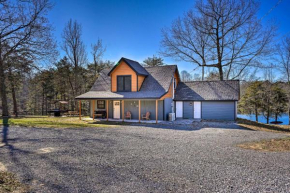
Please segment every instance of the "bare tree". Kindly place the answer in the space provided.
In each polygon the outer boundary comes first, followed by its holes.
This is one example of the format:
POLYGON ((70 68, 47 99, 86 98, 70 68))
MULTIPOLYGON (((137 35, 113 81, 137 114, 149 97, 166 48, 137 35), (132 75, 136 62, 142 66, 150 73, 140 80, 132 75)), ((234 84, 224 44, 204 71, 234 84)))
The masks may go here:
POLYGON ((82 32, 82 26, 76 21, 72 21, 72 19, 70 19, 66 25, 63 31, 62 37, 63 39, 63 43, 62 48, 71 62, 74 66, 76 68, 83 65, 87 62, 87 54, 85 50, 85 46, 81 38, 82 32))
POLYGON ((285 78, 286 76, 286 81, 287 83, 284 90, 285 90, 288 98, 288 111, 289 123, 288 123, 290 126, 290 37, 287 37, 283 39, 281 44, 279 45, 278 46, 278 63, 281 71, 284 76, 285 78))
POLYGON ((193 77, 188 71, 184 70, 182 71, 181 72, 181 80, 184 82, 188 81, 192 81, 193 79, 193 77))
POLYGON ((66 25, 63 31, 62 37, 63 39, 63 43, 62 48, 65 52, 66 53, 69 60, 73 66, 73 70, 74 76, 72 92, 73 98, 78 94, 77 91, 81 91, 79 82, 80 74, 79 72, 81 67, 87 62, 87 54, 85 48, 85 46, 81 38, 82 32, 82 28, 80 24, 76 21, 72 21, 72 19, 70 19, 66 25))
POLYGON ((1 1, 0 4, 0 85, 2 105, 2 116, 9 116, 8 108, 6 87, 7 87, 5 82, 8 66, 7 60, 9 56, 13 53, 22 52, 27 57, 35 60, 48 55, 51 54, 51 50, 54 46, 51 36, 51 28, 46 17, 47 12, 51 9, 52 5, 48 0, 35 0, 27 1, 15 0, 17 1, 10 0, 5 1, 1 1))
POLYGON ((283 39, 281 45, 278 45, 278 50, 277 48, 279 59, 278 57, 278 62, 282 73, 286 76, 286 80, 289 85, 290 83, 290 36, 283 39))
POLYGON ((269 51, 269 46, 274 35, 275 28, 272 26, 266 28, 262 26, 261 20, 257 19, 257 12, 259 7, 258 3, 254 1, 242 0, 235 1, 229 0, 198 0, 195 4, 194 8, 188 12, 182 17, 174 21, 170 29, 163 29, 162 34, 163 38, 161 44, 163 47, 162 54, 167 57, 173 57, 177 59, 193 63, 203 68, 205 67, 214 68, 218 70, 220 80, 237 78, 248 66, 257 65, 256 59, 269 51))
POLYGON ((33 61, 29 60, 25 56, 21 55, 21 52, 17 52, 19 53, 14 53, 9 56, 6 61, 8 69, 8 77, 10 89, 12 97, 13 107, 13 113, 17 118, 18 116, 18 106, 16 93, 19 86, 24 76, 31 71, 33 61))
POLYGON ((94 75, 96 77, 98 73, 102 70, 100 67, 100 63, 103 55, 106 50, 106 47, 104 47, 101 39, 98 39, 97 43, 96 44, 92 44, 91 47, 92 49, 91 54, 93 55, 94 72, 95 72, 94 75))

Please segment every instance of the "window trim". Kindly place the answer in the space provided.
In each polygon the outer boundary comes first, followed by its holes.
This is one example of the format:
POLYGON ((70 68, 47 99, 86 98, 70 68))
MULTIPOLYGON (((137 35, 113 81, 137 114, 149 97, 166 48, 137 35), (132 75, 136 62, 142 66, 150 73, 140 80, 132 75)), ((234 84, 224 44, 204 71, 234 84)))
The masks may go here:
MULTIPOLYGON (((117 85, 116 84, 117 88, 117 92, 132 92, 132 75, 117 75, 117 79, 116 83, 117 85), (131 81, 130 82, 130 90, 127 91, 125 90, 120 91, 118 88, 118 77, 130 77, 131 81)), ((125 79, 123 79, 123 88, 125 88, 125 83, 124 85, 125 79)))
POLYGON ((105 105, 105 100, 97 100, 97 105, 97 109, 105 109, 106 108, 105 105), (103 104, 99 104, 98 102, 101 101, 103 101, 103 104), (105 108, 100 108, 99 105, 101 105, 105 108))

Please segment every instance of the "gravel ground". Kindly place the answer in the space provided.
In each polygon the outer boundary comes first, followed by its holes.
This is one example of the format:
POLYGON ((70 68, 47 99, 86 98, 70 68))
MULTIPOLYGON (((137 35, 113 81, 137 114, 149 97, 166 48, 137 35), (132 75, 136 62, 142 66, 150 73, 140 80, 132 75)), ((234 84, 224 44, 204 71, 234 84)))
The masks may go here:
POLYGON ((17 127, 10 127, 9 146, 0 147, 0 160, 10 172, 14 172, 25 183, 31 185, 33 192, 164 192, 290 192, 290 153, 261 152, 250 150, 240 149, 235 145, 242 142, 286 136, 282 134, 247 130, 240 128, 233 123, 208 123, 200 122, 192 126, 176 125, 131 125, 112 128, 57 129, 48 129, 17 127))

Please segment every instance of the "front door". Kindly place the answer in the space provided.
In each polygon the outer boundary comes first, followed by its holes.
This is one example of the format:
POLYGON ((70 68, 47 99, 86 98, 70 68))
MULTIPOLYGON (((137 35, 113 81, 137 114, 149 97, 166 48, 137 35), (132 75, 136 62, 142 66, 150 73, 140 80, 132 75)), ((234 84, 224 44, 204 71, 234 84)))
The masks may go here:
POLYGON ((194 118, 196 119, 200 119, 201 117, 201 102, 194 102, 194 118))
POLYGON ((116 119, 120 119, 120 101, 113 101, 113 118, 116 119))
POLYGON ((183 116, 183 102, 181 101, 177 101, 176 104, 176 118, 182 118, 183 116))

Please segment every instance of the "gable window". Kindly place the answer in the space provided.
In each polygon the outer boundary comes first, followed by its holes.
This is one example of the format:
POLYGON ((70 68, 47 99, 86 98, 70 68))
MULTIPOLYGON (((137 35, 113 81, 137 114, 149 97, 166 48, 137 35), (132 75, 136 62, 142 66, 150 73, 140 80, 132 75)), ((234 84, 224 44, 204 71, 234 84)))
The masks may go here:
POLYGON ((131 75, 127 76, 117 76, 117 91, 120 92, 131 92, 131 75))
POLYGON ((174 89, 176 89, 176 78, 174 78, 174 89))
POLYGON ((105 101, 103 100, 98 100, 97 103, 97 109, 105 109, 105 101))

